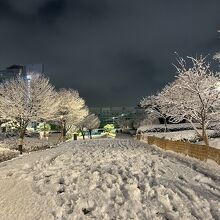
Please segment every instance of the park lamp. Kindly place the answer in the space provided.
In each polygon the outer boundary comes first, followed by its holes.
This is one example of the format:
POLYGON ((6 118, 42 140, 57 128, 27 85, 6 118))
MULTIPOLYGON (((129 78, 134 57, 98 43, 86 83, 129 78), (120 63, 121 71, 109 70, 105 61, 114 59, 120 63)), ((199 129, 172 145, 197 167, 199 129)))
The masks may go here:
POLYGON ((26 76, 26 78, 29 82, 31 79, 31 75, 30 74, 26 76))

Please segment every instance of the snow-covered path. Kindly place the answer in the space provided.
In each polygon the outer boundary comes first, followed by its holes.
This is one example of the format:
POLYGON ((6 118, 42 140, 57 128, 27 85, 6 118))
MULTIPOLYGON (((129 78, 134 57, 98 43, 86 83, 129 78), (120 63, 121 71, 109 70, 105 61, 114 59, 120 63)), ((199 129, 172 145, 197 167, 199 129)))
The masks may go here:
POLYGON ((220 219, 220 168, 211 163, 204 164, 196 160, 183 158, 174 154, 161 151, 144 143, 129 139, 102 139, 70 142, 56 148, 30 154, 0 164, 0 220, 20 219, 24 220, 41 219, 49 220, 54 219, 119 219, 190 219, 220 219))

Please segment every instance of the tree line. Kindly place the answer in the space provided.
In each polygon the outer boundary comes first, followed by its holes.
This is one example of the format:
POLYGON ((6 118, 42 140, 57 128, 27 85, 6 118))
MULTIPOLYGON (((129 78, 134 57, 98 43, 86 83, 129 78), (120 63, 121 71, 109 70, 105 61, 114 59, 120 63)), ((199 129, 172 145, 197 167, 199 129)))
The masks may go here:
POLYGON ((100 122, 97 116, 89 113, 89 109, 86 105, 85 100, 79 95, 78 91, 71 89, 66 89, 64 88, 57 91, 54 86, 50 83, 48 78, 42 75, 32 73, 30 79, 19 77, 6 81, 0 85, 0 118, 1 122, 16 121, 19 141, 18 148, 21 154, 22 152, 22 148, 26 130, 28 125, 32 122, 39 122, 54 121, 59 122, 61 129, 61 141, 65 141, 66 139, 67 132, 71 132, 85 128, 89 130, 90 134, 92 129, 98 128, 100 122))

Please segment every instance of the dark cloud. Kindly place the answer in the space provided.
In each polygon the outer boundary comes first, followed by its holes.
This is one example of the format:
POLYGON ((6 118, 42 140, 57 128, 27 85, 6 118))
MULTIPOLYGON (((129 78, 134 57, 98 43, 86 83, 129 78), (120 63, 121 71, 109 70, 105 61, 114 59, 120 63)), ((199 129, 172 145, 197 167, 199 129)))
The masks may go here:
POLYGON ((44 63, 46 73, 57 88, 64 87, 70 87, 78 89, 85 98, 90 106, 127 105, 135 105, 145 95, 151 94, 162 88, 166 83, 173 79, 176 71, 172 65, 175 60, 175 50, 182 56, 193 56, 202 53, 211 55, 220 50, 220 42, 218 30, 220 26, 220 0, 209 1, 203 0, 153 0, 149 1, 143 0, 92 0, 0 0, 0 42, 1 48, 0 52, 1 68, 14 63, 44 63))
POLYGON ((60 17, 65 10, 66 6, 67 6, 66 1, 60 0, 52 0, 48 1, 40 7, 37 11, 37 15, 45 22, 45 21, 49 21, 53 22, 56 18, 60 17))

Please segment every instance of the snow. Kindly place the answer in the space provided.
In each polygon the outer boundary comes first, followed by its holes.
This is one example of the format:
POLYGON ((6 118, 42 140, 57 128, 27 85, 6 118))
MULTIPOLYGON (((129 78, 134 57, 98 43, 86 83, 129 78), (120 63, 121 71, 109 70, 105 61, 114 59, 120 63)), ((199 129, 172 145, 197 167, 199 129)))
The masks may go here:
MULTIPOLYGON (((106 134, 95 134, 97 135, 92 135, 92 139, 104 138, 108 135, 106 134)), ((82 137, 84 136, 77 136, 77 140, 78 138, 79 140, 84 138, 82 137)), ((87 135, 85 135, 85 139, 89 139, 91 138, 87 135)))
MULTIPOLYGON (((180 140, 196 141, 200 140, 199 139, 198 135, 197 135, 195 130, 185 130, 183 131, 165 132, 147 132, 142 134, 142 135, 147 136, 153 136, 161 138, 164 138, 170 140, 175 140, 173 141, 180 140)), ((215 137, 219 132, 212 130, 207 130, 207 134, 211 137, 215 137)))
MULTIPOLYGON (((152 131, 163 132, 165 129, 165 125, 163 124, 147 124, 149 125, 144 125, 140 126, 137 130, 138 133, 138 131, 145 132, 154 132, 152 131)), ((192 125, 189 123, 179 123, 177 124, 167 124, 167 127, 169 131, 173 131, 188 130, 192 130, 192 125)), ((197 123, 195 123, 195 126, 198 128, 202 128, 200 127, 202 126, 197 123)))
POLYGON ((6 162, 0 163, 0 220, 23 219, 43 219, 47 220, 54 219, 167 219, 202 219, 206 220, 213 219, 219 219, 220 215, 220 167, 213 163, 205 163, 173 153, 163 151, 153 146, 131 139, 119 139, 104 139, 67 142, 55 148, 30 153, 6 162))
MULTIPOLYGON (((24 139, 23 152, 28 152, 40 150, 48 148, 49 148, 54 144, 50 141, 45 140, 47 139, 42 139, 31 137, 25 137, 24 139)), ((12 150, 17 150, 18 148, 18 138, 16 137, 12 137, 10 138, 6 138, 2 141, 0 143, 4 145, 5 148, 8 148, 12 150)))
MULTIPOLYGON (((215 148, 220 149, 220 138, 213 138, 209 139, 209 146, 215 148)), ((197 143, 199 144, 204 144, 204 142, 202 141, 200 142, 197 143)))
POLYGON ((10 150, 6 148, 4 148, 5 146, 1 144, 0 147, 0 162, 4 161, 9 160, 19 155, 19 152, 18 151, 10 150))

